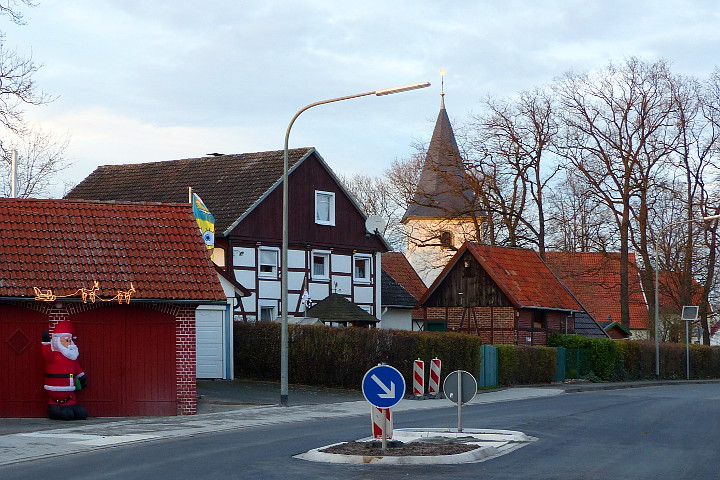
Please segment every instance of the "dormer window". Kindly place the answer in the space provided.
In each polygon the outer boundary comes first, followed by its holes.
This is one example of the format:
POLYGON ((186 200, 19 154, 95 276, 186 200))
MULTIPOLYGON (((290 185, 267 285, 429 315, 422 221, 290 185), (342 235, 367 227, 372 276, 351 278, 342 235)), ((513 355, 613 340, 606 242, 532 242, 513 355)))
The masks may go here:
POLYGON ((331 192, 315 191, 315 224, 334 226, 335 224, 335 193, 331 192))

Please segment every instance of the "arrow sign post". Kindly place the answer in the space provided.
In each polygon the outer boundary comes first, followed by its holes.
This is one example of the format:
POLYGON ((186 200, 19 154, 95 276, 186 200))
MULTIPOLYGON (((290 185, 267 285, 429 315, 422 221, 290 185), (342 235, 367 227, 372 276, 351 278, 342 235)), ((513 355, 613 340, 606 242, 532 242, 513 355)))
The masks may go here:
MULTIPOLYGON (((401 373, 393 367, 386 365, 379 365, 367 371, 363 378, 362 385, 362 392, 367 401, 377 408, 386 409, 393 407, 402 400, 405 392, 405 381, 401 373)), ((383 425, 382 445, 382 449, 386 449, 386 444, 387 438, 385 425, 383 425)), ((386 414, 383 410, 383 423, 385 423, 386 414)))
POLYGON ((477 383, 475 379, 469 372, 462 370, 456 370, 447 376, 443 384, 443 391, 448 399, 458 405, 458 432, 462 432, 462 405, 467 403, 473 399, 477 392, 477 383))

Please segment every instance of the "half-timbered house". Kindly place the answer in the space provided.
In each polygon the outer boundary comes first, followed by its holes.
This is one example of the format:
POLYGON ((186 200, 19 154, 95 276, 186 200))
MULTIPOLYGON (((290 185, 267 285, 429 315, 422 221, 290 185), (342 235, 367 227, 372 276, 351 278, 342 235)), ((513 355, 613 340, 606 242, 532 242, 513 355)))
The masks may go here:
MULTIPOLYGON (((418 303, 425 311, 425 323, 444 322, 448 330, 460 331, 481 336, 486 344, 545 345, 551 332, 576 333, 576 314, 583 313, 584 309, 570 291, 553 273, 534 250, 496 247, 465 242, 418 303)), ((584 331, 588 326, 593 329, 592 335, 607 337, 601 327, 593 320, 588 325, 583 318, 584 331)))
MULTIPOLYGON (((283 150, 231 155, 214 154, 206 157, 138 164, 100 166, 70 192, 66 197, 105 200, 136 200, 160 202, 188 202, 188 187, 198 194, 216 219, 214 261, 250 293, 238 299, 234 315, 237 320, 254 321, 272 320, 281 315, 280 253, 282 241, 282 192, 283 150)), ((381 293, 380 289, 381 253, 389 249, 382 237, 365 230, 366 217, 355 200, 346 190, 325 161, 313 147, 289 150, 289 191, 288 316, 302 315, 307 307, 333 293, 343 296, 375 317, 380 318, 381 293)))

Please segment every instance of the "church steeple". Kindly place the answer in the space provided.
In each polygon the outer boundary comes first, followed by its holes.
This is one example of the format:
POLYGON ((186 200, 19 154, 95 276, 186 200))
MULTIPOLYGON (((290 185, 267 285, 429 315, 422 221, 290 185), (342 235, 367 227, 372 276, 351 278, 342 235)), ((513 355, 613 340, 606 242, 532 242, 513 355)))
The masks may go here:
POLYGON ((420 218, 455 218, 461 215, 468 207, 468 199, 465 186, 462 159, 450 121, 445 107, 444 98, 444 89, 441 93, 441 105, 418 184, 412 201, 409 205, 403 218, 403 223, 411 217, 420 218))

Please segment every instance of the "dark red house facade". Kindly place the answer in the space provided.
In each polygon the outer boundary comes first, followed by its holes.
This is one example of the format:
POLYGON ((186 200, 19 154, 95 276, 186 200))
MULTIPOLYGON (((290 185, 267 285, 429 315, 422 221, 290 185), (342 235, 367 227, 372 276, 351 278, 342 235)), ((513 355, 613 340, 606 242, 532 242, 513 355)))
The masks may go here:
MULTIPOLYGON (((235 320, 270 321, 281 315, 281 272, 283 150, 225 155, 136 164, 100 166, 68 194, 67 198, 123 201, 134 199, 156 202, 186 202, 189 186, 198 194, 215 217, 215 251, 212 259, 248 292, 236 303, 235 320)), ((344 297, 379 319, 381 315, 381 254, 389 249, 382 236, 366 231, 364 213, 315 148, 306 147, 289 150, 289 191, 288 314, 302 316, 304 312, 303 297, 317 302, 334 293, 344 297)))
POLYGON ((0 382, 8 387, 0 402, 0 417, 40 417, 46 415, 47 398, 43 390, 43 363, 40 348, 42 330, 51 330, 59 321, 70 320, 75 327, 80 355, 79 360, 88 378, 88 387, 78 393, 78 401, 86 407, 90 416, 128 416, 194 414, 197 410, 195 375, 195 309, 200 305, 224 304, 226 299, 210 261, 197 225, 187 204, 112 203, 62 200, 0 199, 0 226, 3 241, 0 245, 0 353, 0 382))

